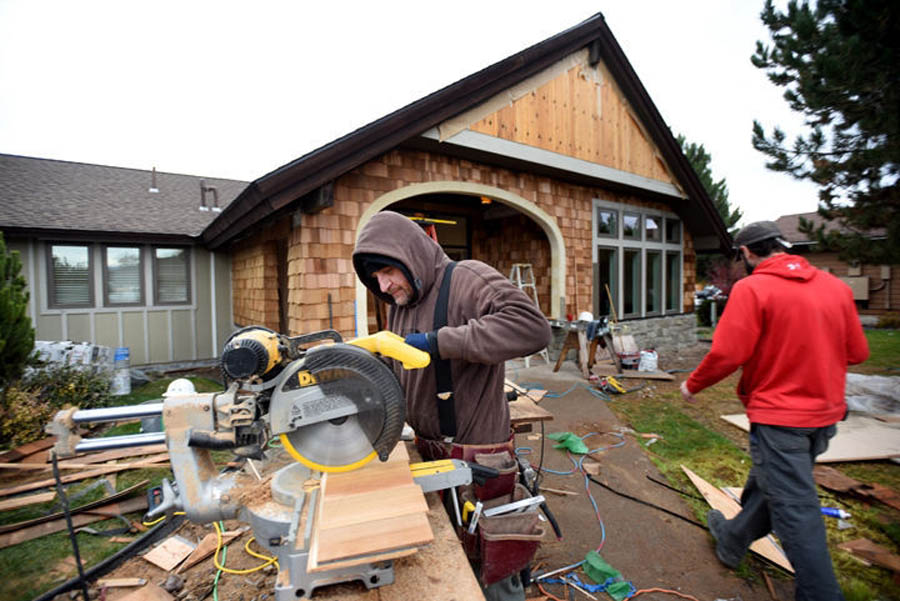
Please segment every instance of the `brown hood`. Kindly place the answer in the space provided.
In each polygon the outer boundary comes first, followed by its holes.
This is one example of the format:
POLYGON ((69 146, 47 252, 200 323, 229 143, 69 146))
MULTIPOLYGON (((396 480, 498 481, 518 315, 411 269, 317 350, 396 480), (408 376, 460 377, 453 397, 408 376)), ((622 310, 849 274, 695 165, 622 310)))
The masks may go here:
POLYGON ((407 217, 393 211, 384 211, 373 216, 360 233, 353 255, 353 265, 358 276, 365 286, 377 297, 390 304, 394 302, 391 296, 381 291, 376 279, 370 275, 371 270, 366 268, 370 254, 385 257, 400 264, 406 270, 406 274, 415 293, 415 297, 410 305, 414 305, 427 295, 435 281, 435 274, 441 272, 441 267, 450 261, 439 245, 427 235, 421 227, 407 217))

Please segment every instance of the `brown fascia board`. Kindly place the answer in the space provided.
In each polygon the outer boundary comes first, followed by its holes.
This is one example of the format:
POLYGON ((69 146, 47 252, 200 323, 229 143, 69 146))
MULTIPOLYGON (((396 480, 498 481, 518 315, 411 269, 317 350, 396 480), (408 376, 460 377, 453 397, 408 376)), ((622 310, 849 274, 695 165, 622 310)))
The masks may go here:
POLYGON ((214 249, 229 242, 243 230, 253 226, 268 212, 277 211, 318 187, 340 176, 449 118, 478 104, 516 83, 542 70, 561 58, 590 44, 597 36, 609 31, 599 13, 585 21, 389 114, 287 164, 254 181, 203 231, 202 238, 209 247, 214 249))
MULTIPOLYGON (((617 76, 617 82, 625 95, 650 133, 679 182, 683 185, 689 197, 695 200, 707 221, 711 224, 720 244, 720 248, 723 253, 731 253, 732 240, 722 219, 709 196, 670 130, 654 104, 621 48, 610 31, 606 28, 606 34, 598 37, 600 54, 613 74, 617 76)), ((697 222, 689 203, 684 203, 680 215, 686 223, 697 222)))
POLYGON ((201 242, 200 238, 181 234, 175 234, 144 232, 123 232, 96 230, 75 230, 56 228, 10 227, 0 225, 0 231, 7 237, 35 238, 39 240, 85 242, 117 243, 166 244, 189 245, 195 245, 201 242))

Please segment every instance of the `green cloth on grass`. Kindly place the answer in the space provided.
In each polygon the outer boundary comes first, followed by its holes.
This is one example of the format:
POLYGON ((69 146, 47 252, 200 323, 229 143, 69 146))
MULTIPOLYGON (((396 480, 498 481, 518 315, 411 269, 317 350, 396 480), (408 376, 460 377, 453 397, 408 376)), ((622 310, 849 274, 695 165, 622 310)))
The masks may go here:
POLYGON ((570 452, 578 454, 586 454, 589 450, 580 437, 579 437, 571 432, 555 432, 547 435, 548 438, 560 442, 553 447, 556 449, 567 448, 570 452))

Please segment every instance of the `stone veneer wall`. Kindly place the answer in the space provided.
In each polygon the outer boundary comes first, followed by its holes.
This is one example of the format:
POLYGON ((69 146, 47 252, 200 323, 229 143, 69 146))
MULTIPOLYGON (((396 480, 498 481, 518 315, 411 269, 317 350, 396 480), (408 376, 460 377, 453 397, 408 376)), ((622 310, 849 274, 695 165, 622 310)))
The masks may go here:
MULTIPOLYGON (((658 352, 661 360, 678 352, 679 350, 694 346, 697 342, 696 328, 697 322, 695 313, 684 314, 625 321, 619 323, 623 328, 622 333, 633 336, 639 349, 644 350, 654 349, 658 352)), ((553 327, 552 332, 552 338, 550 348, 551 359, 555 362, 558 356, 568 331, 567 327, 553 327)), ((576 358, 574 351, 570 351, 567 358, 572 359, 576 358)))
MULTIPOLYGON (((289 296, 289 333, 296 334, 328 328, 327 294, 331 293, 333 326, 345 336, 355 336, 355 276, 351 259, 359 219, 366 207, 387 192, 418 183, 441 181, 471 182, 499 188, 533 202, 557 222, 566 242, 566 312, 573 313, 591 309, 592 280, 591 246, 592 200, 597 197, 640 206, 665 209, 665 205, 598 188, 569 184, 546 177, 489 166, 429 152, 395 149, 339 177, 334 184, 334 206, 312 215, 302 215, 301 224, 290 231, 288 258, 289 296)), ((508 256, 526 249, 528 256, 537 251, 541 256, 529 256, 529 262, 541 266, 542 272, 536 274, 539 279, 539 293, 545 285, 546 302, 542 299, 542 310, 549 312, 549 270, 549 245, 534 250, 529 240, 525 249, 510 249, 508 256)), ((693 249, 690 234, 685 234, 685 274, 683 295, 686 308, 690 306, 694 286, 693 249)), ((477 252, 486 258, 492 258, 489 244, 477 252)), ((505 234, 499 234, 495 241, 498 245, 505 234)))

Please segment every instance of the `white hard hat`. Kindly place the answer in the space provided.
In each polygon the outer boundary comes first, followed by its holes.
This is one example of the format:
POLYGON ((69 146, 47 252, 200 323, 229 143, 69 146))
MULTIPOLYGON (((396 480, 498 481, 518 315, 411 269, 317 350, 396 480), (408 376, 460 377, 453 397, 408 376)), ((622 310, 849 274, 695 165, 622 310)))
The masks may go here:
POLYGON ((166 391, 163 395, 163 397, 186 395, 195 394, 196 392, 195 388, 192 382, 185 378, 180 378, 172 381, 168 386, 166 391))

